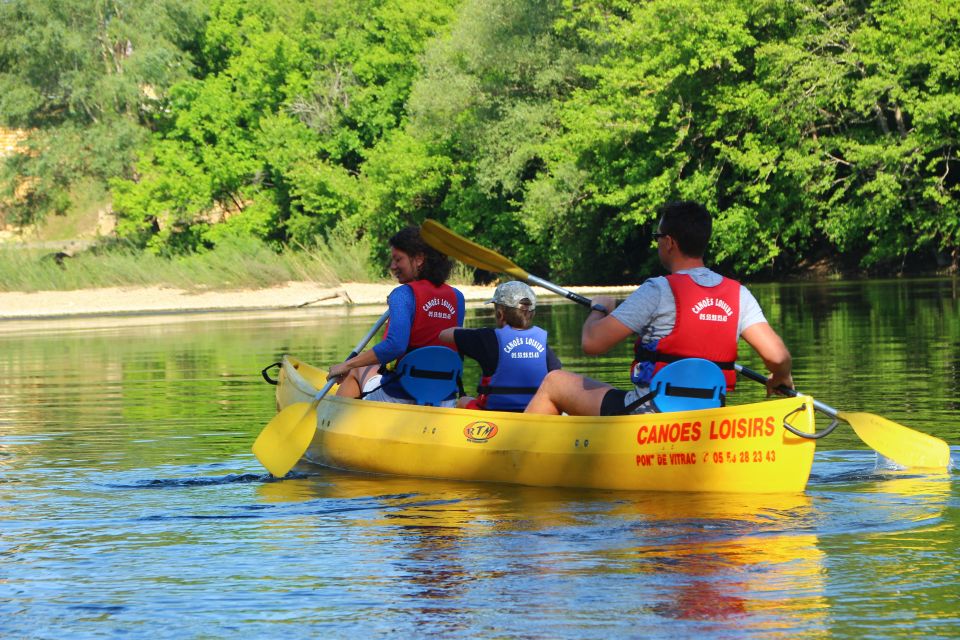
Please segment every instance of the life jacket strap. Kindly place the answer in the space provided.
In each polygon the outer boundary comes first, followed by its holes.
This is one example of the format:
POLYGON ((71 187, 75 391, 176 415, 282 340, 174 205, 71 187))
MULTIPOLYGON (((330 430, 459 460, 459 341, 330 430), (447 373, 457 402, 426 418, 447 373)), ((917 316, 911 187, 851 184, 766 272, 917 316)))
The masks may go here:
POLYGON ((518 387, 502 386, 478 385, 477 390, 479 394, 486 395, 496 394, 503 395, 526 394, 535 394, 539 387, 518 387))
MULTIPOLYGON (((665 354, 653 351, 649 351, 645 349, 635 349, 635 362, 657 362, 672 363, 681 360, 686 359, 691 356, 685 356, 670 354, 665 354)), ((720 368, 726 370, 734 370, 735 361, 716 361, 710 360, 720 368)))

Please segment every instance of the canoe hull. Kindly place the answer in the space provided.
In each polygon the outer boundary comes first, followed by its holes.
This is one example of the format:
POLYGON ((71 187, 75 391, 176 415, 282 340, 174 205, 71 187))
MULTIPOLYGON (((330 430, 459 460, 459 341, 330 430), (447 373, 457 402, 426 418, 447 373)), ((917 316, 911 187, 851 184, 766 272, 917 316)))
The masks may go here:
MULTIPOLYGON (((690 412, 608 417, 547 416, 390 404, 328 396, 317 408, 317 431, 305 456, 311 462, 339 469, 398 475, 521 484, 528 485, 628 490, 767 493, 803 491, 809 476, 815 448, 814 441, 793 435, 781 427, 786 416, 796 429, 812 433, 814 426, 812 398, 800 397, 690 412)), ((277 394, 278 404, 309 400, 317 370, 291 359, 285 361, 277 394)))

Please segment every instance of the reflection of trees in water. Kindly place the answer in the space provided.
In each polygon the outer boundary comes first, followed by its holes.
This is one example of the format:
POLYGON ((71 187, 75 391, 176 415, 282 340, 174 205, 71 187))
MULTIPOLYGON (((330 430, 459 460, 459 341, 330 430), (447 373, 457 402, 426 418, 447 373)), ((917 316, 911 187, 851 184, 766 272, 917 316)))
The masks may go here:
POLYGON ((825 629, 827 622, 823 554, 816 546, 816 537, 811 534, 801 535, 767 536, 761 535, 724 541, 706 542, 691 540, 679 544, 638 549, 637 553, 649 562, 647 569, 660 577, 662 599, 651 605, 651 610, 662 616, 679 620, 721 623, 734 620, 741 631, 758 631, 788 628, 808 632, 825 629))
POLYGON ((443 598, 453 598, 463 595, 466 582, 472 579, 460 558, 461 550, 459 544, 461 533, 452 529, 417 526, 402 526, 403 552, 396 562, 396 567, 412 586, 409 595, 434 599, 443 598))
MULTIPOLYGON (((419 524, 400 524, 401 552, 395 561, 395 570, 404 583, 403 594, 412 603, 411 610, 414 626, 430 630, 431 635, 466 630, 471 625, 460 609, 459 602, 467 599, 467 584, 477 578, 463 565, 461 544, 464 532, 458 528, 419 524), (450 604, 442 604, 442 600, 449 600, 450 604)), ((412 515, 400 512, 386 515, 386 520, 408 520, 412 515)), ((412 518, 421 519, 427 514, 419 513, 412 518)))

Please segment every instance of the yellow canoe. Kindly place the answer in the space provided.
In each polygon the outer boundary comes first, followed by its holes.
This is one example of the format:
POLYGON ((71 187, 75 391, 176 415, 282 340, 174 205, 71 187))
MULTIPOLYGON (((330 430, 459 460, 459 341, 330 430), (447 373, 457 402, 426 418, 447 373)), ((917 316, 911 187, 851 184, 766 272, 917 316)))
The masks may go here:
MULTIPOLYGON (((764 493, 803 492, 810 475, 816 441, 796 436, 782 427, 784 421, 803 433, 815 432, 813 399, 803 396, 698 411, 610 417, 547 416, 395 404, 341 398, 329 395, 317 406, 317 430, 305 456, 306 461, 337 469, 395 475, 509 483, 526 485, 631 490, 764 493)), ((281 363, 276 392, 278 410, 296 402, 309 402, 325 381, 325 372, 286 355, 281 363)))

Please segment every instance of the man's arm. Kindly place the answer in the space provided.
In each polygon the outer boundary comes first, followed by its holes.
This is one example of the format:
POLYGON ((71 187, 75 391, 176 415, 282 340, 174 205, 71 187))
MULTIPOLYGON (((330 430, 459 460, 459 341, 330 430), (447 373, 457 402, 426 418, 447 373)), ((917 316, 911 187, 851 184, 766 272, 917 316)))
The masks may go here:
MULTIPOLYGON (((603 314, 598 311, 591 311, 583 325, 582 334, 582 350, 589 355, 597 355, 605 353, 631 335, 633 331, 619 320, 609 314, 603 314)), ((611 311, 616 307, 615 299, 610 296, 599 296, 593 299, 594 304, 598 304, 611 311)))
POLYGON ((781 385, 794 388, 791 372, 792 364, 792 358, 786 346, 781 338, 767 322, 757 322, 743 330, 741 337, 760 355, 771 374, 767 382, 768 394, 775 393, 777 388, 781 385))

